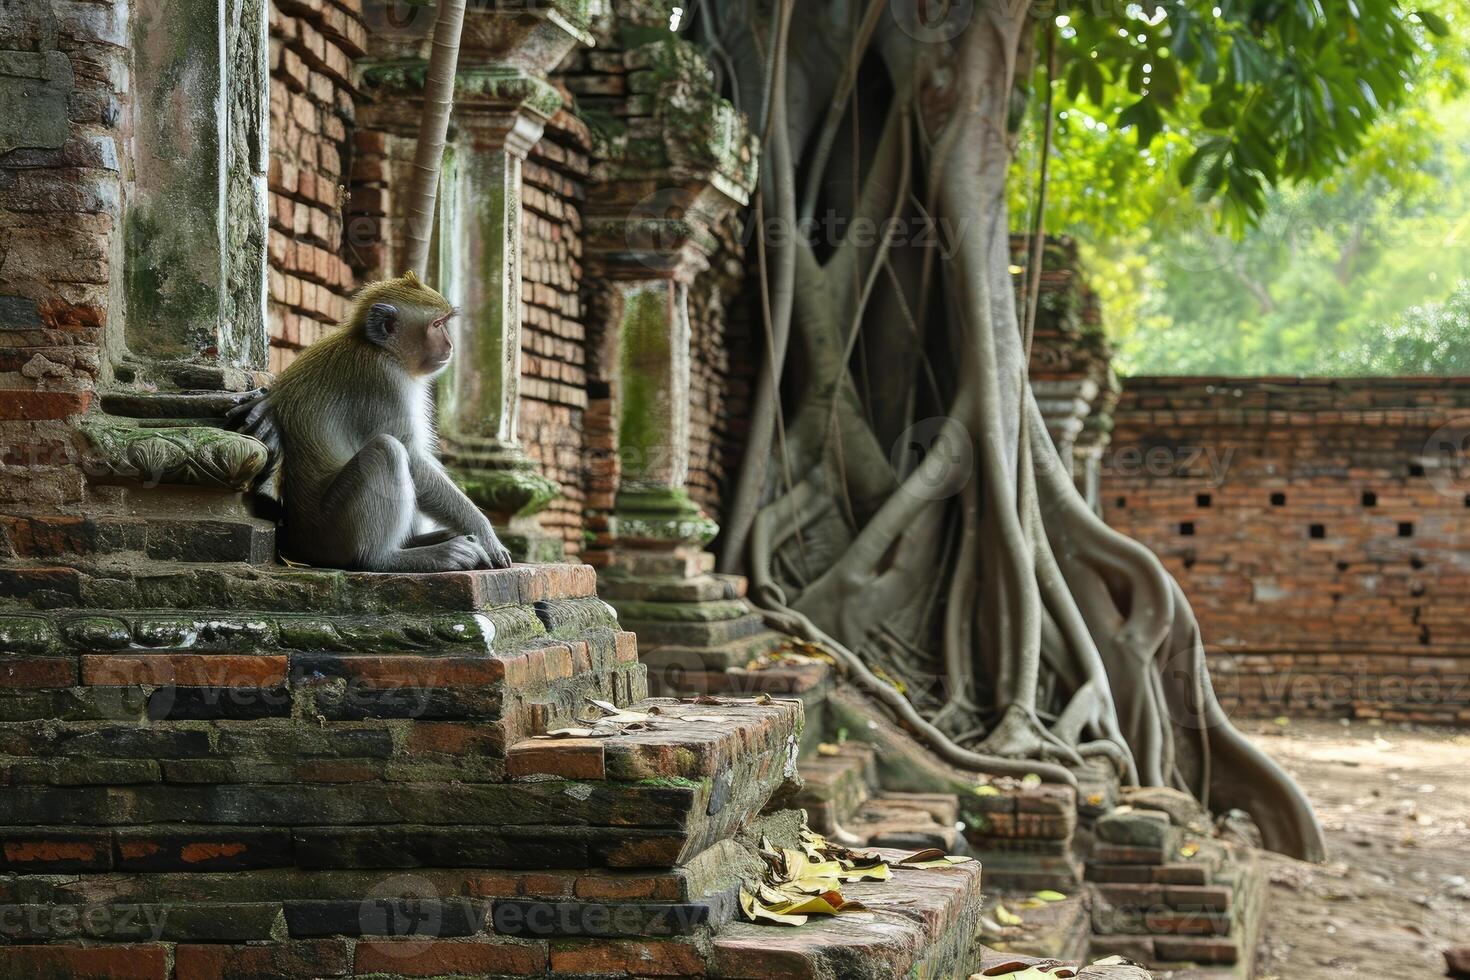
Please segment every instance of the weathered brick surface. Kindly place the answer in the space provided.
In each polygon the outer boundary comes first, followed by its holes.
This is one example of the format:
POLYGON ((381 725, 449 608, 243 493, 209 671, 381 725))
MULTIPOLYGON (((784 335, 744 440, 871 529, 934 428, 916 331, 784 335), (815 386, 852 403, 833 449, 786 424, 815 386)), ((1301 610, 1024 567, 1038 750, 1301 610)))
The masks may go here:
POLYGON ((801 928, 776 930, 760 925, 742 923, 729 927, 716 936, 707 974, 723 978, 809 978, 857 975, 853 965, 859 963, 864 976, 963 975, 979 923, 981 871, 978 861, 935 871, 895 871, 892 880, 843 886, 844 896, 862 901, 873 914, 871 922, 855 923, 840 918, 814 918, 801 928))
POLYGON ((338 940, 306 940, 273 945, 247 946, 180 944, 174 950, 174 980, 255 980, 266 977, 294 980, 348 976, 351 972, 351 957, 344 941, 338 940))
POLYGON ((38 978, 52 977, 67 978, 105 978, 109 980, 168 980, 167 949, 161 945, 127 945, 94 947, 21 945, 0 948, 0 976, 38 978))
POLYGON ((1117 410, 1100 499, 1108 522, 1154 549, 1179 579, 1201 622, 1217 691, 1227 710, 1250 714, 1307 714, 1464 723, 1470 720, 1470 648, 1462 622, 1470 581, 1460 556, 1469 545, 1470 485, 1463 479, 1466 449, 1458 435, 1470 420, 1466 386, 1453 379, 1130 378, 1117 410))
POLYGON ((345 312, 347 299, 360 281, 349 260, 352 246, 350 224, 344 233, 343 207, 353 162, 356 94, 351 71, 352 60, 364 53, 366 37, 360 6, 339 4, 330 0, 306 4, 295 0, 272 0, 270 12, 271 126, 268 314, 271 341, 270 366, 274 372, 286 367, 297 351, 321 338, 345 312))
POLYGON ((130 83, 124 7, 27 5, 7 11, 0 96, 8 107, 6 144, 0 148, 0 239, 5 242, 5 260, 0 265, 0 461, 6 469, 0 484, 0 509, 13 513, 75 505, 83 494, 82 460, 65 420, 88 409, 94 401, 109 310, 121 208, 121 154, 125 104, 130 83))
POLYGON ((580 555, 583 545, 583 518, 589 462, 585 451, 584 412, 588 406, 586 330, 582 286, 582 218, 590 161, 591 136, 585 123, 566 110, 553 117, 522 169, 522 314, 520 435, 540 471, 557 482, 563 493, 538 517, 542 527, 563 537, 568 555, 580 555))

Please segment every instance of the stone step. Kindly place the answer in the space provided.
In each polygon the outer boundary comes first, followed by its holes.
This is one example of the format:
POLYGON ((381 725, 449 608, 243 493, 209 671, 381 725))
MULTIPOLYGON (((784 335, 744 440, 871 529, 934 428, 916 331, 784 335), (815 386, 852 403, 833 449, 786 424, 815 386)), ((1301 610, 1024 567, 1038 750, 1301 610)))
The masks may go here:
MULTIPOLYGON (((804 926, 787 929, 738 921, 719 932, 714 939, 707 976, 723 978, 794 978, 897 977, 911 976, 964 977, 980 969, 980 950, 976 943, 981 902, 981 867, 976 861, 946 869, 918 870, 895 869, 891 881, 844 885, 843 896, 863 902, 869 914, 810 918, 804 926)), ((900 857, 902 852, 887 852, 891 858, 900 857)))
POLYGON ((276 528, 273 522, 248 517, 175 519, 113 516, 47 515, 0 516, 0 552, 50 564, 57 559, 126 556, 136 560, 175 562, 240 562, 262 566, 275 562, 276 528))
POLYGON ((706 649, 724 647, 740 641, 758 637, 768 631, 761 616, 753 612, 747 611, 735 616, 708 620, 690 619, 655 619, 639 614, 647 610, 630 610, 628 614, 620 617, 623 627, 637 634, 646 648, 669 646, 706 649))
POLYGON ((621 602, 699 603, 743 600, 747 590, 747 580, 740 575, 703 574, 690 578, 676 578, 665 576, 634 576, 620 573, 616 570, 606 570, 599 577, 599 593, 616 606, 621 602))
POLYGON ((12 942, 73 938, 46 932, 53 922, 86 910, 111 931, 98 931, 87 938, 118 941, 142 937, 123 923, 167 922, 166 940, 203 942, 266 941, 276 937, 277 922, 283 918, 285 935, 295 940, 331 936, 459 936, 480 934, 534 938, 581 936, 672 936, 704 932, 730 922, 737 913, 740 882, 760 874, 759 860, 747 847, 723 840, 676 868, 655 871, 466 869, 421 869, 386 878, 381 871, 268 869, 223 872, 206 862, 191 870, 120 871, 107 875, 42 876, 0 875, 0 894, 7 906, 21 910, 22 921, 6 935, 12 942))
MULTIPOLYGON (((9 628, 10 613, 23 613, 27 607, 48 610, 176 610, 224 612, 247 610, 255 614, 309 614, 314 617, 400 616, 408 620, 423 616, 484 612, 508 606, 546 605, 546 615, 575 619, 573 613, 556 611, 558 600, 593 600, 573 606, 606 605, 596 598, 596 573, 590 566, 573 564, 516 565, 508 569, 428 573, 383 573, 237 563, 196 564, 176 561, 147 561, 101 558, 64 565, 35 560, 10 562, 0 569, 0 604, 9 599, 0 628, 9 628)), ((601 618, 615 618, 609 609, 602 609, 601 618)))
POLYGON ((856 832, 849 824, 856 813, 869 799, 876 781, 873 747, 863 742, 847 742, 842 744, 824 743, 819 752, 803 754, 799 767, 804 784, 793 805, 806 809, 809 824, 818 834, 831 835, 844 831, 850 833, 856 832))
MULTIPOLYGON (((502 759, 508 743, 572 722, 589 697, 624 705, 647 695, 633 634, 620 629, 612 609, 594 595, 595 576, 589 567, 568 565, 422 575, 394 575, 214 566, 159 565, 114 582, 125 592, 147 580, 158 602, 142 610, 99 608, 0 611, 0 648, 6 652, 4 686, 12 692, 0 702, 0 765, 68 758, 171 761, 203 758, 198 745, 230 741, 218 762, 238 765, 244 776, 226 774, 224 781, 281 778, 248 773, 270 763, 311 769, 315 750, 292 747, 334 737, 352 723, 368 728, 400 719, 399 748, 407 745, 413 725, 435 725, 426 736, 477 744, 466 778, 500 778, 487 760, 502 759), (257 609, 191 604, 219 597, 238 587, 261 601, 257 609), (48 737, 68 746, 65 751, 47 752, 48 737), (279 752, 264 743, 290 743, 279 752)), ((386 778, 417 778, 392 758, 382 764, 386 778)), ((335 759, 364 758, 344 745, 327 751, 335 759)), ((376 737, 359 731, 344 741, 376 737)), ((26 781, 49 781, 43 771, 26 781)))
POLYGON ((937 848, 951 854, 969 854, 971 849, 958 823, 958 804, 954 794, 903 793, 885 792, 864 802, 844 826, 848 832, 866 840, 869 846, 909 850, 937 848))
MULTIPOLYGON (((1091 925, 1089 897, 1083 889, 1058 901, 1046 902, 1032 901, 1034 893, 988 891, 984 913, 989 923, 982 937, 986 946, 998 952, 1023 956, 1069 960, 1085 959, 1090 953, 1091 925), (1019 924, 1001 925, 997 906, 1001 906, 1021 920, 1019 924)), ((1105 954, 1093 953, 1092 958, 1100 958, 1105 954)))
POLYGON ((1100 885, 1094 910, 1093 949, 1123 955, 1159 969, 1165 969, 1180 980, 1229 980, 1249 977, 1264 915, 1266 892, 1265 877, 1253 852, 1229 847, 1211 886, 1165 886, 1162 903, 1145 908, 1131 902, 1133 895, 1115 891, 1129 886, 1100 885))
POLYGON ((31 725, 20 742, 13 729, 0 735, 13 774, 35 773, 56 781, 85 779, 90 785, 11 784, 0 798, 0 869, 34 874, 201 869, 199 855, 217 855, 210 867, 393 868, 464 866, 502 868, 672 867, 733 834, 761 810, 776 790, 793 777, 801 703, 709 705, 639 702, 634 707, 654 713, 642 728, 601 739, 526 739, 504 748, 486 726, 371 726, 259 722, 96 727, 81 731, 31 725), (423 757, 441 748, 474 757, 466 772, 423 757), (256 763, 281 762, 283 779, 275 782, 246 782, 256 763), (100 766, 88 753, 108 757, 100 766))

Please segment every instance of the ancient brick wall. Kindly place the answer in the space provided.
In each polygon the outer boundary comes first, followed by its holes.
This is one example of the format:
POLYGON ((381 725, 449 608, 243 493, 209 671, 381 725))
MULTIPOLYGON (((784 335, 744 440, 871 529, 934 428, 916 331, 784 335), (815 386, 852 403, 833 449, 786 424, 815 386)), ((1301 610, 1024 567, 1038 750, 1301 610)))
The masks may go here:
POLYGON ((1463 379, 1134 378, 1126 381, 1104 470, 1102 504, 1107 522, 1153 547, 1180 581, 1200 620, 1225 707, 1247 713, 1381 716, 1390 719, 1470 721, 1470 632, 1464 613, 1470 592, 1470 495, 1464 434, 1470 430, 1470 390, 1463 379))
POLYGON ((360 0, 273 0, 270 9, 270 264, 268 309, 271 371, 281 371, 298 350, 313 343, 340 318, 358 279, 344 249, 343 208, 352 167, 355 102, 352 62, 364 53, 366 38, 360 0))
POLYGON ((757 366, 750 332, 749 303, 742 303, 739 293, 745 283, 744 247, 739 214, 732 216, 721 229, 720 243, 707 271, 699 276, 690 291, 691 347, 689 495, 718 521, 724 490, 734 476, 747 432, 745 424, 757 366))
POLYGON ((547 531, 564 535, 568 558, 582 553, 586 472, 583 415, 587 407, 586 334, 580 291, 582 280, 582 206, 589 167, 590 134, 582 121, 563 109, 552 121, 522 168, 522 370, 519 436, 540 472, 558 483, 563 493, 540 515, 539 522, 547 531))
POLYGON ((104 367, 103 334, 110 318, 122 315, 111 283, 121 245, 121 178, 118 166, 127 127, 129 75, 126 47, 126 9, 119 6, 60 1, 6 6, 0 48, 0 142, 0 412, 0 509, 76 508, 85 494, 82 472, 66 419, 89 409, 104 367))

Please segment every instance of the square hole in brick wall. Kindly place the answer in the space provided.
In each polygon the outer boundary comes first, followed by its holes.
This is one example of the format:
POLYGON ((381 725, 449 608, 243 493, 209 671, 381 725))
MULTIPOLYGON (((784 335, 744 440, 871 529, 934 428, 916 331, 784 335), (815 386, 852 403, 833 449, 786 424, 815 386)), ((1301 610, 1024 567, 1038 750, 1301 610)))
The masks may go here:
POLYGON ((1314 539, 1320 539, 1325 538, 1325 526, 1321 524, 1311 524, 1309 527, 1309 536, 1314 539))
POLYGON ((1196 495, 1196 503, 1198 507, 1204 508, 1208 508, 1212 506, 1212 495, 1208 493, 1200 493, 1196 495))
POLYGON ((1278 492, 1270 494, 1270 502, 1272 506, 1284 506, 1286 503, 1286 494, 1278 492))
POLYGON ((1470 493, 1467 493, 1464 498, 1464 505, 1466 508, 1470 508, 1470 493))
MULTIPOLYGON (((1115 499, 1115 506, 1119 509, 1126 509, 1127 501, 1126 497, 1120 496, 1115 499)), ((1467 506, 1470 506, 1470 495, 1467 495, 1467 506)))
POLYGON ((1397 528, 1398 536, 1404 538, 1412 537, 1414 533, 1414 526, 1412 522, 1399 522, 1397 528))
POLYGON ((1195 533, 1195 523, 1187 521, 1181 523, 1179 526, 1179 532, 1181 536, 1193 536, 1195 533))
POLYGON ((1408 475, 1411 477, 1423 477, 1425 473, 1424 466, 1419 463, 1410 463, 1408 466, 1408 475))
POLYGON ((1361 498, 1362 507, 1373 507, 1377 505, 1377 494, 1373 491, 1363 491, 1361 498))

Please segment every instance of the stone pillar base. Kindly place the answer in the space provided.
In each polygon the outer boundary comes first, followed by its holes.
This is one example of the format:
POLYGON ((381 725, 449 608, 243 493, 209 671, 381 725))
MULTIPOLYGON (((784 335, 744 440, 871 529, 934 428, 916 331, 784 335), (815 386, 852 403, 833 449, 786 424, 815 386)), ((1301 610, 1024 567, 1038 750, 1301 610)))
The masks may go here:
POLYGON ((707 675, 743 666, 782 643, 784 638, 766 627, 763 620, 745 599, 747 583, 743 576, 713 573, 714 556, 696 545, 686 544, 670 549, 619 548, 610 566, 599 571, 599 593, 617 610, 621 626, 639 635, 643 662, 648 666, 650 693, 661 696, 707 692, 707 675))
POLYGON ((517 561, 536 563, 561 561, 565 558, 563 538, 543 530, 533 516, 561 493, 558 484, 534 470, 534 464, 516 447, 505 447, 489 454, 476 454, 468 459, 456 454, 449 467, 453 476, 473 502, 489 516, 502 542, 517 561))

